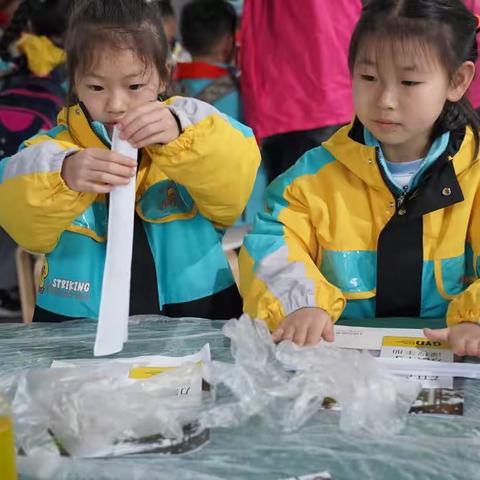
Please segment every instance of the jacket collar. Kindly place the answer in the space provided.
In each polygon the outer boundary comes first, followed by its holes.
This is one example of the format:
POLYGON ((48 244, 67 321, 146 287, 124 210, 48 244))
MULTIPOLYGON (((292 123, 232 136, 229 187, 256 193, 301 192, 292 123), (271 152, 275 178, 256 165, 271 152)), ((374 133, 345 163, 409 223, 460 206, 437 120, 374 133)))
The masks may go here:
MULTIPOLYGON (((382 165, 378 160, 378 143, 368 138, 368 143, 365 138, 365 128, 356 117, 351 124, 342 128, 328 140, 322 144, 341 164, 371 187, 377 189, 385 189, 385 183, 382 165)), ((471 166, 475 148, 472 130, 468 127, 463 129, 450 132, 448 138, 444 137, 429 150, 429 169, 442 161, 452 161, 454 169, 457 175, 471 166)))
MULTIPOLYGON (((415 188, 419 183, 423 175, 445 152, 449 143, 450 137, 450 132, 445 132, 434 140, 429 150, 425 156, 420 167, 411 180, 411 189, 415 188)), ((380 144, 366 127, 364 133, 365 143, 369 146, 376 147, 376 155, 379 166, 383 172, 383 176, 387 181, 392 191, 394 191, 397 195, 402 193, 401 188, 396 183, 388 167, 380 144)))
MULTIPOLYGON (((432 156, 429 166, 424 170, 413 191, 408 194, 406 200, 410 205, 408 211, 415 215, 422 215, 460 202, 464 199, 457 176, 469 168, 472 164, 475 147, 472 130, 468 127, 450 132, 446 146, 429 151, 432 156)), ((323 145, 345 168, 361 179, 370 187, 377 190, 389 189, 396 198, 399 193, 392 188, 386 172, 378 158, 378 146, 368 145, 365 139, 365 129, 359 120, 355 119, 351 124, 341 129, 323 145)))
POLYGON ((75 143, 84 148, 88 148, 92 147, 99 148, 110 149, 111 146, 110 139, 106 130, 102 123, 93 121, 87 111, 83 104, 80 103, 75 105, 63 108, 57 117, 58 123, 66 126, 75 143))

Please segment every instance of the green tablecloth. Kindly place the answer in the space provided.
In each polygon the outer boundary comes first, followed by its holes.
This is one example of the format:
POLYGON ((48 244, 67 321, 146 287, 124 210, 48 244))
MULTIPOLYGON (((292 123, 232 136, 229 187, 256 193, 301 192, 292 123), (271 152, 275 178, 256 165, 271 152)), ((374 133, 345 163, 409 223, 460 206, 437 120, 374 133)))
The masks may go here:
MULTIPOLYGON (((162 479, 174 480, 195 479, 260 479, 271 480, 328 470, 335 479, 389 479, 480 479, 480 383, 467 380, 466 386, 465 417, 435 418, 424 416, 410 416, 405 431, 400 435, 383 438, 367 435, 345 435, 338 428, 339 416, 337 412, 321 412, 300 431, 290 434, 270 430, 255 420, 236 428, 212 430, 210 442, 200 450, 180 457, 162 457, 158 455, 145 455, 103 460, 66 460, 52 479, 162 479)), ((9 324, 0 325, 0 389, 8 384, 16 373, 27 368, 48 367, 53 359, 87 358, 92 356, 96 323, 89 321, 75 321, 64 324, 40 324, 29 326, 9 324)), ((231 360, 228 342, 221 332, 222 322, 196 319, 167 319, 163 317, 149 317, 130 327, 129 340, 120 356, 130 356, 154 354, 183 355, 195 352, 208 342, 214 359, 231 360)), ((367 324, 384 326, 384 321, 373 320, 367 324)), ((405 324, 403 320, 390 325, 399 327, 405 324)), ((412 320, 411 326, 418 326, 420 321, 412 320)))

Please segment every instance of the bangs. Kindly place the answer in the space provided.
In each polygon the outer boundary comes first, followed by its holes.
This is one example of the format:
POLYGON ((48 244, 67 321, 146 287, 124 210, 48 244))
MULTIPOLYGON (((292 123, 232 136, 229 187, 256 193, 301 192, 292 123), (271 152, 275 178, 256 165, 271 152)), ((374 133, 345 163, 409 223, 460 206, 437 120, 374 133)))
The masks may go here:
MULTIPOLYGON (((444 66, 451 74, 451 59, 447 57, 450 46, 448 40, 448 30, 437 22, 414 19, 396 18, 390 18, 380 24, 375 25, 361 38, 357 38, 355 48, 350 50, 349 61, 350 72, 353 72, 355 65, 366 60, 378 64, 388 60, 400 65, 419 69, 423 66, 432 67, 444 66), (442 35, 438 35, 439 28, 443 30, 442 35)), ((355 40, 352 36, 352 46, 355 40)))
POLYGON ((107 50, 128 50, 138 57, 147 69, 149 65, 155 65, 159 70, 160 78, 164 78, 165 74, 163 64, 163 59, 158 59, 155 50, 151 45, 151 31, 147 36, 145 33, 145 26, 137 30, 132 29, 126 30, 116 27, 103 26, 100 28, 91 27, 82 30, 77 37, 76 48, 69 52, 70 56, 76 59, 74 71, 75 76, 87 74, 94 69, 99 59, 99 52, 107 50))

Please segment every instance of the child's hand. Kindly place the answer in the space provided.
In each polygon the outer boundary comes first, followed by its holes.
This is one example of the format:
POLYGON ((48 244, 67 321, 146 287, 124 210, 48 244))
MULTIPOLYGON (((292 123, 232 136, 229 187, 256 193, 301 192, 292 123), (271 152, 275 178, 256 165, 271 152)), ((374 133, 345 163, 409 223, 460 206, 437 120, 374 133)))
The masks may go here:
POLYGON ((118 124, 120 128, 120 138, 128 141, 134 147, 138 149, 153 144, 166 144, 176 139, 180 134, 179 127, 173 115, 167 107, 158 101, 154 101, 138 106, 124 115, 118 124))
POLYGON ((131 177, 136 176, 136 161, 130 158, 113 151, 95 148, 88 148, 65 158, 62 168, 61 175, 68 187, 73 190, 79 192, 109 193, 115 186, 128 184, 131 177))
POLYGON ((300 346, 317 344, 322 338, 331 343, 334 339, 334 332, 333 323, 329 315, 323 310, 319 308, 302 308, 287 316, 276 330, 272 333, 272 337, 275 342, 279 342, 283 340, 290 340, 300 346))
POLYGON ((448 341, 450 344, 452 349, 456 355, 465 356, 463 355, 476 356, 480 356, 480 325, 475 323, 467 322, 462 322, 462 323, 446 328, 433 330, 428 328, 424 329, 424 334, 428 339, 436 341, 448 341))

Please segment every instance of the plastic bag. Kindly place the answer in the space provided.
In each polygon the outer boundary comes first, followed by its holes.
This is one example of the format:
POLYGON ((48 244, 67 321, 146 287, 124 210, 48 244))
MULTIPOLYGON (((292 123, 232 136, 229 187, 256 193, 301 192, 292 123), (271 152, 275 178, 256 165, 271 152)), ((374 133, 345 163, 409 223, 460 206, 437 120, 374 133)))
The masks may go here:
POLYGON ((195 439, 202 445, 209 433, 199 429, 195 421, 202 404, 202 369, 198 365, 189 364, 146 379, 134 380, 128 378, 130 366, 113 363, 103 366, 30 370, 20 376, 13 401, 13 410, 16 421, 17 447, 27 454, 36 454, 40 452, 59 455, 60 453, 78 457, 96 457, 158 450, 168 452, 176 452, 196 446, 195 439), (185 385, 192 386, 190 395, 179 395, 179 388, 185 385))
POLYGON ((340 428, 348 432, 369 431, 376 434, 396 434, 405 424, 408 412, 420 389, 419 384, 391 375, 377 363, 369 353, 328 347, 321 343, 314 347, 299 347, 290 342, 275 345, 264 322, 254 321, 245 315, 238 320, 231 320, 224 327, 223 333, 231 339, 231 350, 235 361, 234 365, 214 361, 204 367, 207 381, 214 385, 225 384, 231 392, 234 398, 216 405, 201 415, 200 422, 205 427, 214 427, 236 425, 255 415, 260 415, 268 425, 287 431, 297 430, 322 408, 328 398, 337 400, 341 408, 340 428))

